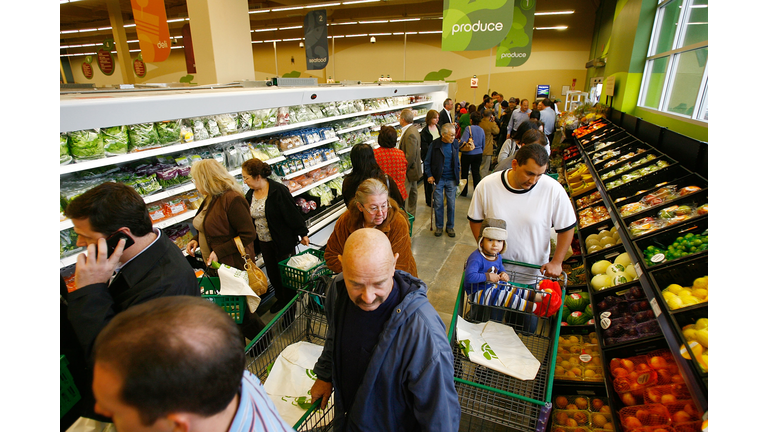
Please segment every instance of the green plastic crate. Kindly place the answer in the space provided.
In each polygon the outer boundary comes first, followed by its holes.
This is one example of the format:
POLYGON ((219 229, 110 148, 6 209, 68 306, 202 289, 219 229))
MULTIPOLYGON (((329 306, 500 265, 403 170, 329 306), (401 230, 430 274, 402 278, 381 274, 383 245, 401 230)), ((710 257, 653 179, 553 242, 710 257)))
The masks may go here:
POLYGON ((415 216, 404 210, 403 210, 407 216, 407 218, 409 225, 409 236, 413 237, 412 236, 412 229, 415 218, 415 216))
POLYGON ((73 378, 67 367, 69 363, 65 356, 61 354, 60 359, 60 388, 61 392, 60 407, 60 418, 63 418, 66 413, 82 398, 75 384, 73 378))
POLYGON ((203 277, 198 281, 201 288, 201 297, 210 301, 221 307, 238 324, 242 324, 247 305, 247 301, 245 296, 241 296, 219 295, 220 286, 220 281, 218 277, 203 277))
MULTIPOLYGON (((291 267, 286 264, 291 259, 289 258, 278 263, 283 286, 294 289, 295 290, 304 288, 309 282, 309 277, 313 270, 327 262, 324 259, 324 252, 316 249, 308 249, 306 250, 296 255, 296 256, 309 253, 317 257, 320 261, 317 265, 307 270, 302 270, 291 267)), ((330 269, 325 269, 316 275, 320 276, 331 273, 330 269)))

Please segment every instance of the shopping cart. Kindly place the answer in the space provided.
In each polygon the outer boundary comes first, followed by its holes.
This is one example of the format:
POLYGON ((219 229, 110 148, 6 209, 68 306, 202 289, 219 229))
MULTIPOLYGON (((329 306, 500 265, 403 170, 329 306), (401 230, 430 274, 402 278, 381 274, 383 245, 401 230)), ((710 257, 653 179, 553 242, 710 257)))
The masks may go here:
MULTIPOLYGON (((454 379, 462 412, 460 431, 544 431, 550 415, 555 362, 554 358, 557 348, 562 310, 562 305, 556 314, 548 318, 537 317, 533 314, 500 307, 479 304, 465 294, 463 275, 448 336, 454 356, 454 379), (520 380, 471 362, 463 353, 460 345, 456 339, 455 332, 458 315, 470 323, 492 320, 513 327, 520 339, 541 364, 536 379, 527 381, 520 380)), ((559 278, 544 277, 539 273, 540 266, 504 260, 504 264, 510 277, 510 284, 528 288, 536 287, 544 279, 557 280, 564 294, 568 279, 564 272, 559 278)), ((546 298, 549 294, 536 290, 546 298)))
MULTIPOLYGON (((297 294, 246 347, 246 369, 258 377, 261 382, 265 382, 275 361, 283 350, 290 345, 297 342, 304 341, 323 346, 326 338, 327 322, 323 307, 325 299, 325 292, 317 292, 318 283, 316 278, 325 273, 328 267, 322 266, 311 273, 308 283, 302 288, 297 289, 297 294)), ((308 431, 328 431, 332 429, 333 415, 333 394, 325 409, 320 409, 320 399, 311 405, 304 414, 293 427, 297 432, 308 431)))

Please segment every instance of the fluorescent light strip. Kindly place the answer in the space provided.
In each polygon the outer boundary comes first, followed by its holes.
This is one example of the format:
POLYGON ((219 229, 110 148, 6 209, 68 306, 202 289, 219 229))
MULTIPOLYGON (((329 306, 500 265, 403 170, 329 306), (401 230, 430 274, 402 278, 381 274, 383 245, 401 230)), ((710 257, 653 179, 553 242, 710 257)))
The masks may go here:
POLYGON ((171 23, 187 21, 190 19, 188 18, 177 18, 179 19, 167 20, 167 23, 171 23))
POLYGON ((266 13, 270 12, 270 9, 257 9, 259 10, 255 10, 249 11, 249 14, 253 14, 266 13))
POLYGON ((348 5, 365 3, 378 2, 381 0, 355 0, 357 1, 352 1, 342 2, 342 5, 348 5))
POLYGON ((382 23, 386 23, 389 21, 385 20, 374 20, 372 21, 360 21, 357 23, 362 24, 373 24, 382 23))
POLYGON ((367 34, 356 34, 354 35, 346 35, 347 38, 356 37, 366 37, 369 35, 367 34))
POLYGON ((542 15, 557 15, 572 14, 576 11, 571 10, 569 11, 560 11, 540 12, 536 12, 533 14, 539 16, 542 15))
POLYGON ((338 3, 331 3, 312 5, 308 5, 304 7, 308 9, 312 8, 316 8, 327 7, 338 6, 342 3, 336 2, 338 3))
POLYGON ((275 8, 271 9, 272 12, 276 12, 287 11, 304 9, 304 6, 297 6, 293 7, 275 8))
POLYGON ((136 26, 135 22, 134 24, 126 24, 125 23, 124 28, 136 27, 136 26))
POLYGON ((443 32, 440 30, 438 31, 421 31, 417 33, 419 34, 438 34, 443 32))
POLYGON ((277 29, 279 30, 285 30, 300 29, 304 27, 302 26, 293 26, 289 27, 283 27, 277 29))
POLYGON ((391 33, 372 33, 368 35, 371 36, 388 36, 393 34, 391 33))
POLYGON ((419 21, 421 19, 419 18, 407 18, 405 19, 399 19, 389 20, 390 23, 401 22, 415 21, 419 21))
POLYGON ((263 32, 272 31, 276 31, 279 29, 275 28, 269 28, 267 29, 263 29, 251 30, 251 32, 263 32))
POLYGON ((296 41, 300 41, 304 38, 289 38, 288 39, 284 39, 281 41, 285 42, 296 41))
POLYGON ((97 29, 99 31, 111 30, 113 28, 111 27, 102 27, 97 29))
POLYGON ((81 29, 78 31, 82 33, 85 32, 90 32, 99 30, 96 28, 90 28, 92 29, 81 29))
POLYGON ((569 28, 566 26, 556 26, 552 27, 534 27, 534 30, 563 30, 569 28))
POLYGON ((348 22, 332 23, 329 25, 345 25, 358 24, 358 22, 354 21, 352 22, 348 22))

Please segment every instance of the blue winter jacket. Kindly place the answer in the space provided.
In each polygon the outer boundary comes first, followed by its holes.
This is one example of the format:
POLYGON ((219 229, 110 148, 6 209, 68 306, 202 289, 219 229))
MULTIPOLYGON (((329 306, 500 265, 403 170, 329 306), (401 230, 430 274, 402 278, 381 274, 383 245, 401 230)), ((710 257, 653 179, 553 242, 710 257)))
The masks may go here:
MULTIPOLYGON (((458 431, 461 413, 458 398, 454 383, 453 354, 447 339, 444 323, 427 299, 425 283, 405 272, 396 269, 394 279, 400 290, 401 299, 381 334, 372 354, 366 372, 349 411, 344 414, 340 391, 334 392, 334 431, 458 431)), ((340 320, 346 307, 356 307, 349 301, 342 274, 337 275, 326 294, 325 309, 329 324, 324 349, 313 370, 318 378, 333 383, 334 388, 338 388, 343 375, 333 360, 339 355, 333 341, 339 337, 340 320)))

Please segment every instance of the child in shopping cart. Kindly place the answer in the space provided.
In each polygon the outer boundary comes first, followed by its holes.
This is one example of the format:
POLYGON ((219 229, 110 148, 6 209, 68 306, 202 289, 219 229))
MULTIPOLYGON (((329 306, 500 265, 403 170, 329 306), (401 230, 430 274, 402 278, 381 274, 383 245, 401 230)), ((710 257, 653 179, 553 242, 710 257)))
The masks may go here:
MULTIPOLYGON (((504 268, 501 254, 505 251, 507 235, 505 220, 487 218, 481 224, 478 248, 468 257, 465 268, 464 289, 471 303, 480 305, 495 306, 532 313, 542 317, 547 317, 557 313, 561 304, 561 298, 559 286, 554 282, 545 280, 538 288, 547 291, 550 295, 543 295, 534 290, 506 283, 510 281, 510 277, 504 268)), ((495 321, 501 321, 504 311, 496 309, 489 314, 484 310, 489 308, 482 308, 477 311, 471 312, 477 319, 481 314, 495 321)))

